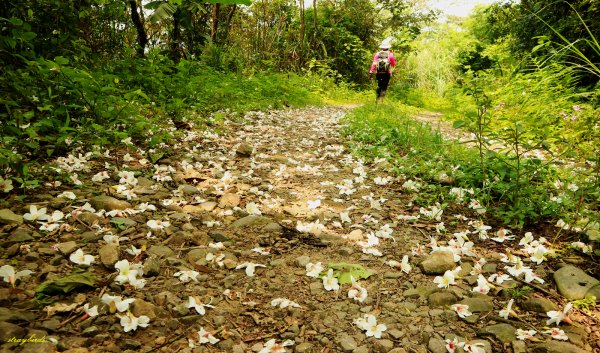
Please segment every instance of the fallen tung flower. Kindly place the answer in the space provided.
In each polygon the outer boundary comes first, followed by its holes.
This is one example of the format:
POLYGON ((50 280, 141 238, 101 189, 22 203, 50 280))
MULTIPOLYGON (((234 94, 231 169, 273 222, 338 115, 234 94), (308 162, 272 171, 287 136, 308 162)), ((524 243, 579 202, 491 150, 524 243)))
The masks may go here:
POLYGON ((285 308, 290 307, 301 308, 301 306, 297 303, 288 299, 284 298, 276 298, 271 301, 271 305, 275 307, 285 308))
POLYGON ((125 315, 117 315, 120 319, 120 325, 124 328, 124 332, 135 331, 139 327, 146 328, 149 324, 150 320, 148 316, 142 315, 139 317, 135 317, 130 311, 125 315))
POLYGON ((327 275, 322 277, 323 283, 324 288, 328 291, 337 291, 339 288, 338 278, 333 277, 333 269, 329 269, 327 275))
POLYGON ((236 266, 236 269, 240 269, 245 268, 245 272, 248 277, 253 277, 255 273, 255 269, 258 267, 261 267, 266 268, 266 266, 265 265, 247 262, 246 262, 236 266))
POLYGON ((276 339, 271 339, 264 344, 264 347, 257 353, 286 353, 286 349, 285 348, 286 346, 290 346, 294 344, 294 342, 290 340, 285 341, 280 344, 276 343, 276 339))
POLYGON ((17 272, 15 272, 15 270, 12 266, 8 265, 3 265, 5 266, 0 267, 0 274, 3 278, 4 282, 10 283, 14 288, 16 281, 16 280, 30 276, 34 272, 30 270, 24 270, 17 272))
POLYGON ((121 296, 112 296, 108 294, 104 294, 101 298, 101 301, 105 304, 109 306, 109 310, 112 314, 116 311, 120 312, 124 312, 128 310, 131 303, 132 303, 136 300, 133 298, 125 299, 123 300, 121 296))
POLYGON ((209 304, 204 304, 197 299, 197 298, 190 296, 189 295, 188 300, 187 308, 194 308, 198 314, 203 315, 205 315, 206 312, 204 308, 206 307, 210 308, 214 308, 214 306, 209 304))
POLYGON ((84 254, 82 249, 80 248, 71 254, 69 258, 73 263, 80 265, 88 266, 92 264, 95 260, 94 256, 89 254, 84 254))
POLYGON ((320 274, 324 269, 320 261, 315 264, 308 262, 310 263, 307 263, 305 268, 306 270, 306 275, 313 278, 318 278, 320 274))
POLYGON ((562 340, 566 341, 569 339, 568 337, 562 329, 556 328, 552 328, 552 329, 545 331, 543 331, 543 333, 550 334, 552 338, 558 340, 562 340))
POLYGON ((558 327, 562 321, 564 321, 570 324, 570 320, 567 316, 568 312, 570 311, 572 307, 572 303, 568 303, 563 309, 563 311, 549 311, 545 314, 551 319, 547 320, 546 325, 556 324, 558 327))
POLYGON ((355 319, 354 322, 356 326, 365 331, 366 336, 369 337, 381 338, 382 333, 387 330, 387 326, 384 324, 378 324, 375 316, 369 314, 365 314, 362 318, 355 319))
POLYGON ((473 314, 469 311, 469 307, 468 305, 460 304, 454 304, 449 307, 456 312, 460 318, 465 318, 470 316, 473 314))

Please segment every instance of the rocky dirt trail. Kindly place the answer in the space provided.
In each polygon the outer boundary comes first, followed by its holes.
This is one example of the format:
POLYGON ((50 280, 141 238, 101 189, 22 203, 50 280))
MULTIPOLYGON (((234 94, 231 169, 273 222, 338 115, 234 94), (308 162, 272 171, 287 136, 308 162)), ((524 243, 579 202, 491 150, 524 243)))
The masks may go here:
POLYGON ((3 285, 0 289, 0 352, 320 352, 516 352, 599 352, 598 311, 569 308, 568 302, 593 294, 600 296, 598 281, 579 268, 586 258, 575 255, 552 260, 553 247, 539 234, 513 234, 489 227, 479 220, 481 208, 466 206, 467 191, 457 190, 457 202, 442 211, 438 206, 416 207, 412 200, 426 186, 394 175, 390 164, 382 159, 367 163, 352 156, 340 131, 346 107, 328 107, 251 113, 226 121, 215 130, 177 130, 177 141, 147 152, 125 142, 114 149, 79 150, 56 161, 45 191, 30 196, 24 204, 15 202, 0 211, 3 285))

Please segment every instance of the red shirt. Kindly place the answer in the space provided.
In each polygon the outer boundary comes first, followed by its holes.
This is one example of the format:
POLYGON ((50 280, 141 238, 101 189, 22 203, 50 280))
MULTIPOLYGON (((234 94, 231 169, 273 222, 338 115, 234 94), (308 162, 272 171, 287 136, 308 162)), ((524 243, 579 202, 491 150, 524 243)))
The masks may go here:
MULTIPOLYGON (((387 51, 389 54, 390 67, 389 72, 391 74, 393 66, 394 68, 396 64, 396 62, 395 57, 391 51, 387 51)), ((375 71, 378 59, 378 57, 380 52, 376 52, 378 53, 375 53, 372 64, 370 69, 370 73, 372 73, 375 71)))

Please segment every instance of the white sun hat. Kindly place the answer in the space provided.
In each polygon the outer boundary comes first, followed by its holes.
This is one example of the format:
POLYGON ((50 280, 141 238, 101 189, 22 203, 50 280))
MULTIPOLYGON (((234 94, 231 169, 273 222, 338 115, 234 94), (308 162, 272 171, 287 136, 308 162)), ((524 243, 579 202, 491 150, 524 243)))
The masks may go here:
POLYGON ((391 44, 389 40, 385 39, 387 40, 382 41, 381 45, 380 43, 380 48, 383 49, 389 49, 391 48, 391 44))

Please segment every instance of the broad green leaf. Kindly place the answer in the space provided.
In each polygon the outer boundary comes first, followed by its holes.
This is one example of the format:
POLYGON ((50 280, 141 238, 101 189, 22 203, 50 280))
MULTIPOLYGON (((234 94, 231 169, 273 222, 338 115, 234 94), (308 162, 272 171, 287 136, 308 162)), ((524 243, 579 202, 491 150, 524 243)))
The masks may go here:
POLYGON ((252 1, 250 0, 206 0, 204 1, 208 3, 212 3, 216 4, 216 3, 229 5, 234 4, 251 5, 252 1))
POLYGON ((44 294, 49 295, 63 293, 68 293, 80 287, 88 286, 89 287, 94 287, 95 283, 95 279, 92 273, 86 272, 82 273, 74 273, 66 277, 61 278, 54 280, 47 281, 41 284, 35 291, 39 294, 44 294))
POLYGON ((460 128, 461 128, 466 125, 466 122, 461 120, 460 120, 453 122, 453 127, 457 129, 460 128))
POLYGON ((60 65, 66 65, 70 62, 69 61, 67 58, 60 56, 58 56, 54 58, 54 62, 55 62, 60 65))
POLYGON ((351 284, 351 276, 356 280, 369 278, 373 273, 365 269, 362 265, 358 264, 340 263, 329 263, 328 266, 334 270, 334 277, 338 278, 340 284, 351 284))

